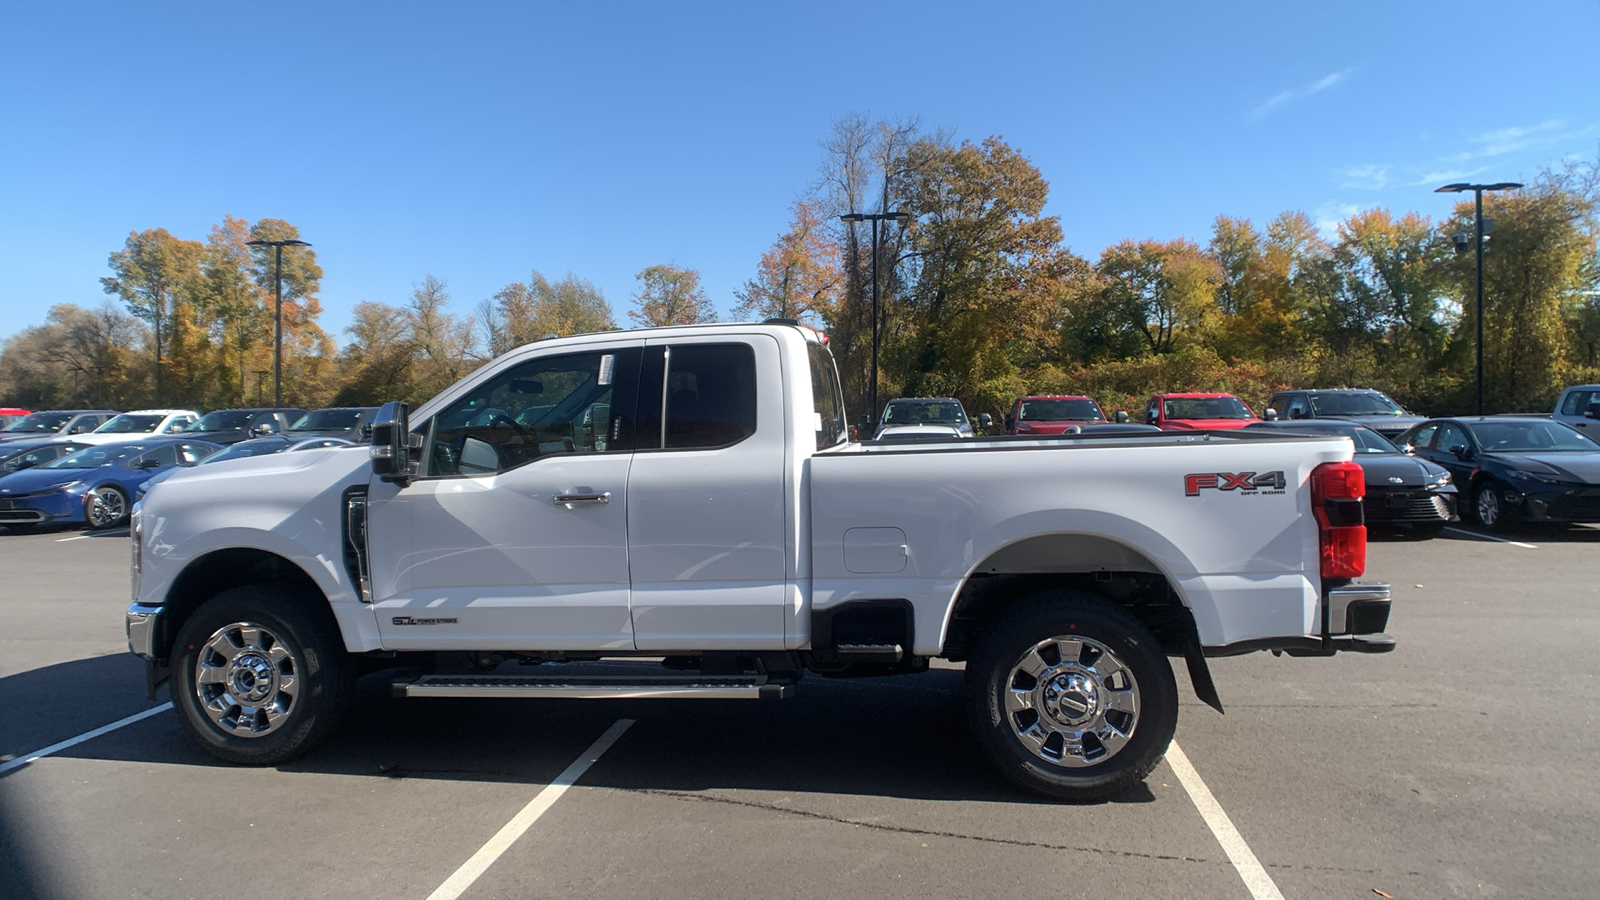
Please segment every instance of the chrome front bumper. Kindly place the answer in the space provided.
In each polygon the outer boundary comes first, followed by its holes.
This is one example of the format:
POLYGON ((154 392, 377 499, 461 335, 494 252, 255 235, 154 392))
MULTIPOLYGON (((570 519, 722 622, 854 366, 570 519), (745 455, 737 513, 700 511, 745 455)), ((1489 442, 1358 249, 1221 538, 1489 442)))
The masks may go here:
POLYGON ((156 646, 155 642, 159 617, 162 612, 162 607, 134 603, 126 610, 125 629, 130 651, 148 660, 156 659, 156 646))

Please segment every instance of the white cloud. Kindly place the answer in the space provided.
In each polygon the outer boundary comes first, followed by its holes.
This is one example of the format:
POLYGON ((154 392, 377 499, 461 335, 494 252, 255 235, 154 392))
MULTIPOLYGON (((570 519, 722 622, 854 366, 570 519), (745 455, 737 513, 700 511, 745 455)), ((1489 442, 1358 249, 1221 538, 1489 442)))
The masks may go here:
POLYGON ((1437 171, 1430 171, 1411 184, 1414 186, 1424 186, 1431 185, 1435 187, 1479 174, 1488 170, 1490 166, 1482 166, 1472 169, 1449 169, 1437 171))
POLYGON ((1341 172, 1346 181, 1339 186, 1348 189, 1381 189, 1389 185, 1389 164, 1371 164, 1366 166, 1348 167, 1341 172))
POLYGON ((1325 240, 1334 241, 1338 240, 1338 226, 1364 208, 1360 205, 1335 201, 1330 201, 1320 206, 1313 215, 1314 224, 1325 240))
POLYGON ((1254 120, 1259 120, 1289 105, 1335 87, 1349 76, 1352 70, 1349 69, 1327 75, 1313 82, 1287 89, 1273 96, 1250 111, 1248 117, 1254 120))

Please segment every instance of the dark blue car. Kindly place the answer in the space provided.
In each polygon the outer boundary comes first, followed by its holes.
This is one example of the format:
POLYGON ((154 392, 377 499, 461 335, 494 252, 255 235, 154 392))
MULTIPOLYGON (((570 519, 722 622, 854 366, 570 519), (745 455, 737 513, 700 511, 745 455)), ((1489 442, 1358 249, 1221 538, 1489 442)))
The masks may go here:
POLYGON ((1493 416, 1485 417, 1432 419, 1409 430, 1401 439, 1408 450, 1453 472, 1457 485, 1469 493, 1467 508, 1477 525, 1491 531, 1532 523, 1600 522, 1600 444, 1565 424, 1546 417, 1493 416))
POLYGON ((170 438, 90 446, 43 465, 0 477, 0 524, 48 525, 61 524, 86 524, 93 528, 108 528, 126 521, 131 507, 130 499, 138 486, 161 470, 195 464, 221 448, 210 442, 170 438))

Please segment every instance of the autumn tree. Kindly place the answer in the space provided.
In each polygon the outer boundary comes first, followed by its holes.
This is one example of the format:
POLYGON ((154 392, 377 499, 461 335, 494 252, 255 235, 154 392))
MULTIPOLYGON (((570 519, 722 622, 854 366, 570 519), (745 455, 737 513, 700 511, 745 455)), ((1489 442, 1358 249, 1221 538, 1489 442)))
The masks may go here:
POLYGON ((1037 359, 1044 348, 1055 349, 1061 308, 1071 280, 1083 273, 1083 262, 1062 247, 1059 220, 1043 214, 1049 187, 1032 163, 997 136, 976 145, 925 138, 910 145, 897 179, 902 185, 903 207, 916 217, 910 232, 909 304, 916 331, 893 356, 907 393, 954 395, 981 409, 999 410, 1018 387, 1018 359, 1037 359))
POLYGON ((494 294, 491 303, 480 310, 479 322, 493 321, 494 325, 489 331, 491 353, 497 355, 517 346, 552 335, 563 336, 616 329, 611 307, 595 284, 570 273, 554 283, 535 270, 527 283, 514 282, 494 294))
POLYGON ((629 311, 628 316, 643 326, 685 325, 717 321, 715 311, 699 282, 699 272, 668 264, 650 266, 635 274, 639 285, 633 296, 633 302, 639 308, 629 311))
POLYGON ((738 311, 752 318, 783 318, 819 322, 832 313, 843 288, 843 274, 840 263, 841 248, 821 219, 820 202, 801 200, 791 206, 793 217, 789 227, 760 259, 757 276, 735 291, 738 311))
MULTIPOLYGON (((1493 410, 1542 410, 1550 407, 1570 370, 1574 340, 1569 328, 1570 312, 1591 280, 1597 233, 1595 198, 1582 186, 1583 168, 1543 172, 1522 190, 1484 195, 1484 214, 1493 221, 1492 239, 1486 246, 1484 281, 1484 357, 1486 406, 1493 410)), ((1449 260, 1450 276, 1468 311, 1475 301, 1474 254, 1469 251, 1449 260)), ((1472 233, 1473 203, 1464 201, 1441 231, 1472 233)), ((1476 339, 1476 318, 1472 313, 1462 316, 1456 339, 1466 350, 1476 339)))
POLYGON ((447 309, 450 299, 445 283, 429 274, 414 289, 410 303, 406 310, 406 324, 414 367, 413 391, 426 396, 432 396, 455 382, 476 367, 480 359, 475 351, 474 326, 470 316, 458 316, 447 309))
POLYGON ((197 303, 201 311, 213 321, 220 350, 219 367, 224 377, 218 381, 218 392, 227 402, 243 404, 250 351, 271 340, 272 316, 255 273, 252 249, 245 243, 251 239, 250 224, 245 220, 225 215, 223 223, 213 227, 206 243, 201 269, 203 278, 197 295, 197 303), (231 351, 233 358, 231 366, 227 358, 231 351))
POLYGON ((108 263, 113 275, 99 279, 105 292, 120 297, 133 315, 151 326, 154 350, 155 403, 165 403, 164 373, 166 346, 173 330, 175 308, 193 294, 199 279, 199 263, 204 249, 199 242, 178 239, 162 228, 130 233, 123 249, 111 254, 108 263))
MULTIPOLYGON (((320 384, 331 370, 333 344, 317 322, 322 310, 317 296, 323 271, 317 261, 315 249, 309 246, 285 246, 282 252, 282 301, 281 318, 284 372, 285 403, 314 403, 327 391, 320 384)), ((267 304, 275 303, 274 292, 277 277, 276 254, 272 247, 256 248, 252 275, 267 304)), ((249 230, 251 240, 274 241, 300 239, 299 229, 282 219, 265 218, 256 221, 249 230)), ((277 311, 268 309, 273 328, 277 327, 277 311)))

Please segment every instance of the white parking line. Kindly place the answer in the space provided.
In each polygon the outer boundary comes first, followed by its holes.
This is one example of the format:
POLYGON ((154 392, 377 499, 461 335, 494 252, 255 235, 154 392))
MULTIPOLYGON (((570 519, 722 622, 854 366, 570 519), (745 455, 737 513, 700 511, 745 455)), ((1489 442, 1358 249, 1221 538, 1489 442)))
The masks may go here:
POLYGON ((58 539, 55 542, 63 542, 87 539, 90 535, 80 535, 71 537, 58 539))
POLYGON ((1447 527, 1445 530, 1458 535, 1503 543, 1529 549, 1538 549, 1537 545, 1507 539, 1485 534, 1447 527))
POLYGON ((42 749, 15 759, 0 764, 0 775, 27 765, 32 762, 84 742, 171 709, 173 704, 169 701, 165 703, 42 749))
POLYGON ((1226 814, 1209 790, 1175 740, 1170 743, 1165 759, 1172 768, 1255 900, 1283 900, 1283 896, 1226 814))
POLYGON ((578 780, 585 772, 634 723, 633 719, 619 719, 576 760, 563 771, 438 888, 429 896, 428 900, 456 900, 578 780))

